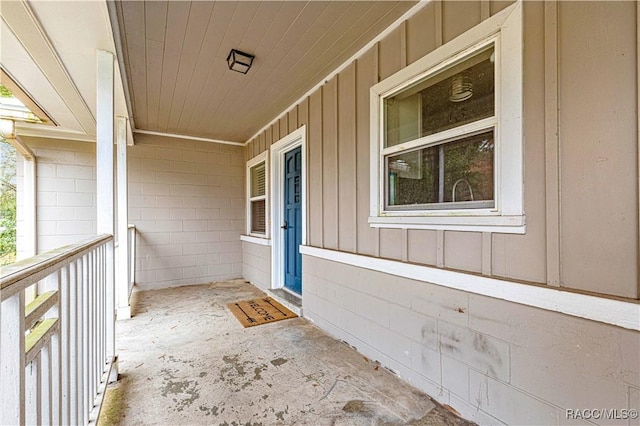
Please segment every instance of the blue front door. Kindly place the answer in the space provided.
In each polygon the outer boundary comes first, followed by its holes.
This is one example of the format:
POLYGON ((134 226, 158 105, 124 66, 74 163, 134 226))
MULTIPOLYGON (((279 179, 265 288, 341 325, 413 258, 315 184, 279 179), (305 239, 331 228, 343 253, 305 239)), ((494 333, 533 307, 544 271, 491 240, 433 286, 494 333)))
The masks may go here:
POLYGON ((302 242, 302 213, 301 209, 302 185, 301 175, 302 163, 302 159, 301 148, 299 147, 285 154, 284 209, 284 213, 285 223, 283 224, 284 232, 284 259, 285 287, 290 290, 298 294, 302 294, 302 258, 298 248, 302 242))

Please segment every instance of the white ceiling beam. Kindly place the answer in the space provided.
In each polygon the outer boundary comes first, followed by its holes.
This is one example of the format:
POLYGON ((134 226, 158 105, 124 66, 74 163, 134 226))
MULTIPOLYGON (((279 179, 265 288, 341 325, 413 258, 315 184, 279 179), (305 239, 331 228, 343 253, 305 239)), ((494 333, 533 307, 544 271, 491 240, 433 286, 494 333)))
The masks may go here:
POLYGON ((207 138, 176 134, 159 132, 143 130, 138 129, 134 129, 133 132, 134 133, 166 137, 173 138, 190 140, 222 144, 240 146, 244 146, 246 143, 207 138))
POLYGON ((95 143, 96 139, 95 135, 88 135, 84 133, 71 131, 67 129, 63 129, 58 127, 49 126, 45 126, 38 124, 20 123, 16 123, 15 132, 18 136, 25 137, 31 137, 66 140, 74 141, 89 142, 95 143))

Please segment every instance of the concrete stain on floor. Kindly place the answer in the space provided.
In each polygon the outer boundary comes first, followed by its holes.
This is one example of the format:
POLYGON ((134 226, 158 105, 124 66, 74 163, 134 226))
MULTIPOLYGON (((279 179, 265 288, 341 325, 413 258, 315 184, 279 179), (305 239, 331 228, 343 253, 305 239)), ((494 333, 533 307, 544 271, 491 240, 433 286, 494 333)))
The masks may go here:
POLYGON ((132 303, 133 319, 117 322, 117 348, 120 377, 118 382, 109 386, 99 425, 144 425, 148 424, 179 425, 213 424, 230 426, 251 425, 404 425, 470 425, 437 404, 426 395, 396 377, 378 364, 364 357, 347 345, 330 337, 302 317, 244 329, 226 307, 228 302, 263 296, 261 291, 241 279, 225 282, 134 293, 132 303))

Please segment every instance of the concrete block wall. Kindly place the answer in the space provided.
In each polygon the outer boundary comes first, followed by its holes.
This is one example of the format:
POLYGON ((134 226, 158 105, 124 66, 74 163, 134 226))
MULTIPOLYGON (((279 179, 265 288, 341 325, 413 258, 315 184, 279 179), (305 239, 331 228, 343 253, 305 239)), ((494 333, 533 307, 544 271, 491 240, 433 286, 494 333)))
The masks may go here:
POLYGON ((143 289, 158 288, 186 284, 196 284, 242 277, 242 248, 240 236, 244 228, 244 154, 243 147, 136 134, 135 145, 128 148, 129 194, 129 222, 137 227, 136 284, 143 289))
MULTIPOLYGON (((23 141, 30 147, 36 156, 37 164, 37 205, 36 209, 37 221, 37 249, 40 253, 85 239, 95 235, 96 231, 96 191, 95 144, 91 143, 29 137, 23 137, 23 141)), ((23 158, 18 154, 18 220, 17 229, 18 233, 17 246, 19 259, 23 254, 24 197, 21 190, 22 186, 23 158)))
POLYGON ((303 259, 303 307, 306 317, 334 336, 347 342, 369 358, 377 361, 441 402, 450 405, 465 417, 481 424, 548 425, 581 424, 605 424, 628 425, 637 424, 638 419, 575 421, 567 418, 567 409, 637 409, 640 404, 640 333, 610 325, 439 286, 305 255, 303 259))
POLYGON ((242 276, 260 289, 265 290, 271 288, 271 246, 267 246, 244 241, 242 243, 243 259, 242 276))

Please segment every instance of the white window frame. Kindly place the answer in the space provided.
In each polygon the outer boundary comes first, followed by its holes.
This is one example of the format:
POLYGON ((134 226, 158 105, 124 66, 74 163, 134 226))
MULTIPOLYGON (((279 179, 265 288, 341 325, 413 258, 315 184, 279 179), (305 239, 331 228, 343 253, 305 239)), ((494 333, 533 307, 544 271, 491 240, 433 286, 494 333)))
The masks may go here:
POLYGON ((524 212, 523 107, 522 3, 518 2, 479 24, 468 31, 372 87, 370 91, 371 134, 370 171, 370 225, 374 227, 440 229, 524 234, 526 229, 524 212), (493 42, 495 49, 495 116, 490 118, 439 133, 437 139, 451 138, 467 134, 476 129, 494 126, 494 207, 473 209, 385 210, 386 180, 384 158, 391 153, 417 147, 427 147, 434 137, 428 136, 387 148, 383 146, 384 124, 384 99, 394 95, 420 80, 436 74, 450 65, 466 59, 493 42))
POLYGON ((266 151, 249 160, 246 164, 246 235, 264 239, 269 238, 270 225, 269 214, 270 210, 269 199, 269 190, 270 186, 269 177, 269 160, 268 151, 266 151), (251 169, 259 165, 264 162, 265 172, 265 194, 262 196, 251 197, 251 169), (252 219, 251 202, 265 200, 265 234, 252 232, 252 219))

